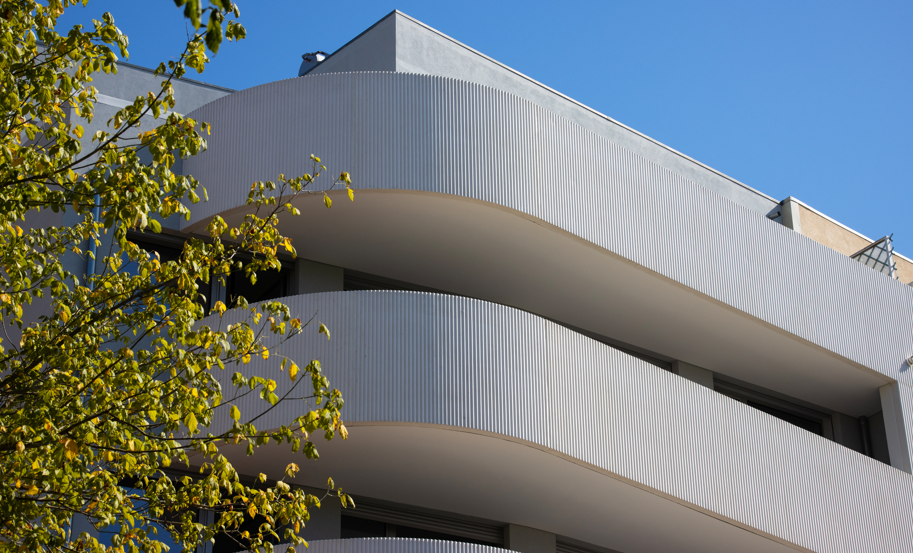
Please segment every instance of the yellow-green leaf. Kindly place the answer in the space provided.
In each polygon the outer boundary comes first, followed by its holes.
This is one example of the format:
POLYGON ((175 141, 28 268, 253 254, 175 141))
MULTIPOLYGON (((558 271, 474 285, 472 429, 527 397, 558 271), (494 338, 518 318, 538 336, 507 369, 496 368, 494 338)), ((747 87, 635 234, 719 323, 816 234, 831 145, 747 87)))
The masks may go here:
POLYGON ((188 413, 184 420, 185 426, 189 429, 191 433, 195 432, 197 428, 197 419, 193 413, 188 413))
POLYGON ((294 476, 300 471, 299 466, 295 463, 290 463, 287 467, 285 472, 288 477, 290 478, 294 478, 294 476))
POLYGON ((68 460, 74 460, 78 453, 78 445, 74 440, 70 439, 64 440, 65 454, 68 460))

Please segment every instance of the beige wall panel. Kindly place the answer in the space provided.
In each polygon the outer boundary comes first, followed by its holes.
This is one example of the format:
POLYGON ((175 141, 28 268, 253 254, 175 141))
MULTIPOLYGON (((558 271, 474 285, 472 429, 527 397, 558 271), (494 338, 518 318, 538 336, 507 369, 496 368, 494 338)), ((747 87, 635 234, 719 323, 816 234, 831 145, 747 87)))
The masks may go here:
MULTIPOLYGON (((846 228, 839 225, 802 205, 798 205, 801 215, 802 234, 847 256, 851 255, 866 247, 870 242, 846 228)), ((895 256, 898 281, 909 284, 913 281, 913 263, 905 259, 895 256)))
POLYGON ((867 246, 870 242, 809 209, 801 205, 799 207, 801 215, 802 234, 845 255, 852 255, 867 246))

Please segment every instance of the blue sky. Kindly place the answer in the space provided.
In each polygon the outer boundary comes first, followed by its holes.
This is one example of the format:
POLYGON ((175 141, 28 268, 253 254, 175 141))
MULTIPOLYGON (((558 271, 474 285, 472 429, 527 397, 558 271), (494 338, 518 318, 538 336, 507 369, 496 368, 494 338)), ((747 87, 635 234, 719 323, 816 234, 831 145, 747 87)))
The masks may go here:
MULTIPOLYGON (((322 2, 238 0, 249 38, 239 43, 225 45, 201 80, 238 89, 296 75, 301 53, 315 50, 334 51, 395 8, 583 103, 777 199, 795 197, 873 239, 893 232, 897 251, 913 257, 913 231, 908 220, 913 192, 910 165, 913 137, 913 2, 773 1, 762 2, 540 1, 435 2, 411 0, 395 2, 360 0, 322 2)), ((170 0, 148 2, 91 0, 88 8, 67 16, 66 25, 111 11, 120 29, 131 37, 130 62, 151 67, 178 54, 186 35, 183 17, 170 0)))

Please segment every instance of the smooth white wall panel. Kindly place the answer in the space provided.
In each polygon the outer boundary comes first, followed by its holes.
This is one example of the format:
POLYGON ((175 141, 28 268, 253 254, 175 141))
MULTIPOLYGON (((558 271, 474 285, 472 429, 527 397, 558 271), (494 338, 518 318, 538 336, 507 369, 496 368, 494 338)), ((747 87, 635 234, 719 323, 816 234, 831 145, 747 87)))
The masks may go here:
MULTIPOLYGON (((303 363, 319 358, 333 385, 345 393, 345 421, 427 424, 470 429, 531 442, 813 551, 903 551, 913 540, 910 522, 911 476, 544 319, 513 308, 463 297, 413 292, 364 291, 312 294, 285 298, 293 314, 306 320, 314 314, 333 331, 329 342, 313 328, 280 347, 279 353, 303 363)), ((246 375, 257 374, 277 379, 279 396, 291 383, 279 370, 275 356, 270 363, 258 358, 243 368, 246 375)), ((262 428, 278 427, 304 412, 300 403, 281 404, 257 423, 262 428)), ((260 411, 263 403, 249 396, 236 403, 246 418, 260 411)), ((239 313, 230 311, 222 323, 233 322, 239 313)))
POLYGON ((208 152, 185 161, 185 169, 208 187, 211 201, 195 206, 190 225, 244 204, 251 182, 310 171, 309 153, 321 155, 334 171, 344 168, 355 174, 359 188, 414 190, 458 195, 496 204, 533 216, 758 318, 895 379, 913 384, 912 372, 902 370, 902 361, 913 352, 913 289, 837 253, 522 98, 484 86, 442 77, 396 73, 346 73, 316 75, 276 82, 232 94, 192 112, 194 118, 214 124, 208 152))

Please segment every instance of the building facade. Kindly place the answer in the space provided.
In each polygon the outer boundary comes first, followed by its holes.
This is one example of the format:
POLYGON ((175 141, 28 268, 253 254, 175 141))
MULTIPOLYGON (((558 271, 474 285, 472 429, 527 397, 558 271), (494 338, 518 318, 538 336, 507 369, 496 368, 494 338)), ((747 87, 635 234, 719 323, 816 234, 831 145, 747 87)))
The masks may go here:
MULTIPOLYGON (((194 206, 191 220, 170 222, 161 249, 204 230, 210 218, 242 219, 250 183, 309 172, 311 152, 354 176, 358 198, 323 209, 320 195, 296 199, 303 216, 281 221, 280 229, 293 240, 300 257, 243 294, 251 300, 281 297, 303 319, 315 314, 333 331, 333 340, 307 335, 283 346, 292 359, 319 359, 345 398, 350 440, 319 445, 321 459, 302 464, 301 484, 321 488, 329 475, 356 498, 356 510, 325 504, 303 532, 318 553, 478 553, 507 549, 524 553, 867 551, 906 552, 913 546, 913 371, 907 363, 913 351, 913 263, 891 251, 890 241, 871 241, 792 198, 777 201, 546 87, 399 12, 392 13, 300 76, 236 92, 189 81, 176 85, 177 110, 213 125, 208 151, 182 163, 207 189, 211 201, 194 206)), ((144 69, 126 66, 117 77, 99 77, 100 102, 114 111, 154 79, 144 69)), ((278 477, 297 454, 263 447, 252 458, 235 451, 238 471, 278 477)), ((292 419, 302 404, 287 401, 258 424, 266 429, 292 419)), ((229 299, 243 284, 212 288, 212 299, 229 299)), ((252 362, 248 370, 273 376, 274 364, 252 362)))

